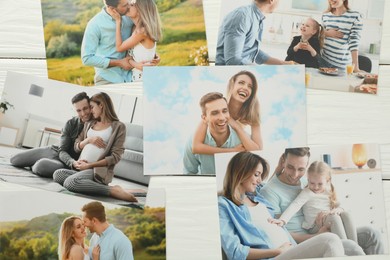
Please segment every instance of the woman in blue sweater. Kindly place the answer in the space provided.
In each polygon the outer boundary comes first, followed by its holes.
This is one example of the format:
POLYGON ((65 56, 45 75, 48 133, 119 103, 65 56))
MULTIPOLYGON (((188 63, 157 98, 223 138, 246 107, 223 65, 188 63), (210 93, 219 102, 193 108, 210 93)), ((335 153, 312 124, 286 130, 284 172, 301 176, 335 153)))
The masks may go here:
POLYGON ((274 224, 269 221, 273 216, 272 209, 266 200, 261 197, 254 195, 257 186, 261 184, 262 180, 267 178, 269 171, 268 163, 264 159, 257 155, 249 152, 240 152, 233 157, 229 162, 224 180, 223 189, 219 194, 218 200, 219 208, 220 227, 222 248, 228 259, 275 259, 279 260, 284 259, 309 258, 320 257, 332 257, 344 255, 344 251, 341 241, 336 235, 329 233, 323 233, 313 237, 297 245, 286 229, 274 224))

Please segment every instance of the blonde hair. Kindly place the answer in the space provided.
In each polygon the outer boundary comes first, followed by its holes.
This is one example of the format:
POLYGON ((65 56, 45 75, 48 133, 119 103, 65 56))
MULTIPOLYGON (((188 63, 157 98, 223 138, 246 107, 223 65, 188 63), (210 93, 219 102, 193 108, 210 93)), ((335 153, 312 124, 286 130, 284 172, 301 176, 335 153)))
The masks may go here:
POLYGON ((139 14, 139 27, 144 29, 147 36, 156 42, 160 41, 162 38, 162 34, 161 21, 157 7, 154 0, 136 0, 134 4, 139 14))
POLYGON ((325 31, 323 26, 316 20, 313 18, 310 17, 307 19, 313 21, 314 27, 314 28, 316 31, 316 32, 313 36, 318 38, 320 47, 322 50, 324 43, 325 35, 325 31))
POLYGON ((332 170, 330 166, 324 162, 318 161, 314 161, 309 167, 307 171, 307 175, 316 174, 321 176, 325 176, 330 185, 330 196, 329 194, 330 208, 332 209, 337 208, 339 205, 334 187, 331 180, 332 170))
POLYGON ((73 236, 74 227, 74 223, 76 219, 83 220, 79 217, 75 216, 71 216, 67 218, 62 222, 59 234, 58 254, 60 258, 60 259, 65 260, 69 258, 70 251, 72 247, 76 242, 73 236))
POLYGON ((93 102, 97 104, 98 105, 102 105, 102 112, 106 119, 110 120, 111 122, 115 121, 119 121, 118 117, 114 109, 114 107, 111 98, 106 93, 102 92, 101 92, 94 95, 90 98, 90 102, 93 102))
POLYGON ((261 175, 262 180, 267 179, 269 172, 269 166, 266 160, 256 154, 249 152, 240 152, 233 156, 231 160, 229 161, 224 179, 223 186, 223 190, 218 194, 225 197, 230 200, 237 205, 241 205, 242 203, 241 195, 239 191, 239 185, 244 182, 251 177, 259 164, 263 165, 263 171, 261 175))
POLYGON ((252 91, 250 96, 243 104, 238 114, 239 120, 242 124, 247 124, 253 126, 260 125, 260 107, 259 102, 257 96, 258 85, 257 80, 254 74, 248 71, 243 70, 237 73, 230 78, 227 89, 227 101, 229 102, 232 95, 233 88, 238 76, 242 75, 246 75, 251 78, 252 82, 252 91))

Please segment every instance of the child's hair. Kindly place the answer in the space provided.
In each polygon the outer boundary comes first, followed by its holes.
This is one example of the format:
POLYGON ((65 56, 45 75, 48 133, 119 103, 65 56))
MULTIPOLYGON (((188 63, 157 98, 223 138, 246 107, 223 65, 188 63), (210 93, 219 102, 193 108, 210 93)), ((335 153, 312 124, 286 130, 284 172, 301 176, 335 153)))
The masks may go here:
POLYGON ((325 32, 324 28, 318 21, 311 17, 307 19, 313 21, 314 27, 314 28, 316 31, 316 32, 313 36, 313 37, 317 37, 319 41, 320 48, 322 49, 323 47, 325 36, 325 32))
POLYGON ((307 171, 307 175, 313 174, 317 174, 323 176, 325 175, 327 180, 330 184, 330 193, 329 197, 330 203, 330 208, 333 209, 338 207, 339 205, 334 187, 331 180, 332 170, 329 165, 323 162, 319 161, 314 161, 309 167, 307 171))
POLYGON ((259 102, 257 96, 258 85, 257 80, 254 74, 248 71, 243 70, 237 73, 230 78, 227 89, 227 101, 229 102, 232 95, 232 91, 234 86, 235 81, 236 81, 238 76, 242 75, 246 75, 251 78, 252 84, 252 91, 250 96, 243 104, 239 112, 239 121, 244 124, 255 125, 260 125, 260 113, 259 102))
POLYGON ((146 35, 152 39, 156 42, 160 41, 162 39, 162 35, 161 22, 157 6, 153 0, 134 0, 129 3, 133 3, 137 10, 139 14, 139 26, 145 30, 146 35))

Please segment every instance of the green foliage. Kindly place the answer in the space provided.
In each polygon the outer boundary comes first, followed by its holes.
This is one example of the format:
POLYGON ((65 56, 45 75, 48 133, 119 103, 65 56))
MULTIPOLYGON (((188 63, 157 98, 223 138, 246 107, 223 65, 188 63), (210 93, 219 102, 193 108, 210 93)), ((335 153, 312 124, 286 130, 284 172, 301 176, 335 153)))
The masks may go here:
POLYGON ((46 50, 47 57, 54 58, 61 58, 77 54, 78 52, 77 44, 75 42, 71 41, 70 40, 67 34, 63 34, 65 35, 56 36, 51 38, 46 49, 46 50))
MULTIPOLYGON (((0 243, 1 247, 0 254, 0 260, 53 260, 58 259, 57 253, 58 241, 58 232, 63 219, 73 214, 66 213, 62 214, 53 214, 55 213, 35 218, 29 221, 10 222, 0 222, 0 227, 7 226, 6 230, 1 229, 0 236, 0 243)), ((154 259, 156 260, 165 259, 165 208, 147 209, 143 210, 123 207, 118 209, 108 210, 106 212, 108 220, 118 228, 126 231, 124 232, 130 239, 132 230, 125 230, 129 225, 135 230, 145 230, 146 236, 139 236, 142 241, 132 241, 133 245, 143 243, 145 246, 138 247, 135 253, 135 259, 154 259), (146 246, 153 243, 152 247, 146 246)))
POLYGON ((156 0, 156 4, 160 13, 167 11, 173 8, 185 0, 156 0))

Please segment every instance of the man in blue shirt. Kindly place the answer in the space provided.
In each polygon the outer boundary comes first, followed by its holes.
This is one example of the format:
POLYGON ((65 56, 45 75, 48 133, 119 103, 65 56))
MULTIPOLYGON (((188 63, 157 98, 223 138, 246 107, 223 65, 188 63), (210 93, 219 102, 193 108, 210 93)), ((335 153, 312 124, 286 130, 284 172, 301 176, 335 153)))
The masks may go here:
MULTIPOLYGON (((131 82, 132 75, 131 71, 132 67, 129 62, 132 57, 126 56, 126 52, 120 52, 116 51, 115 39, 116 31, 116 21, 107 13, 106 9, 111 8, 117 11, 122 17, 121 34, 123 39, 129 38, 131 34, 131 29, 134 25, 131 19, 125 15, 129 9, 129 4, 128 0, 104 0, 106 6, 89 21, 85 30, 81 48, 81 55, 83 64, 89 66, 95 67, 95 78, 94 76, 95 85, 99 85, 117 83, 131 82)), ((153 66, 159 62, 158 58, 151 62, 153 66)))
POLYGON ((107 222, 104 207, 101 202, 94 201, 87 204, 82 207, 82 217, 85 227, 87 227, 91 233, 94 233, 90 240, 89 253, 90 259, 93 259, 92 254, 99 254, 99 259, 110 260, 133 260, 132 244, 126 235, 107 222))
MULTIPOLYGON (((276 169, 274 175, 270 178, 265 186, 257 188, 257 193, 264 197, 273 207, 274 212, 277 217, 282 214, 303 189, 307 182, 304 177, 307 168, 309 164, 310 150, 308 147, 301 147, 299 148, 287 148, 282 156, 276 169)), ((380 232, 369 226, 357 227, 358 245, 352 240, 346 239, 342 239, 342 241, 346 255, 384 254, 384 247, 380 232)), ((304 216, 301 208, 291 219, 285 226, 297 243, 300 243, 323 232, 326 232, 328 227, 324 226, 315 234, 309 234, 306 230, 302 228, 302 224, 304 216)))
POLYGON ((226 15, 219 29, 216 54, 216 65, 239 65, 262 64, 273 64, 278 65, 291 63, 271 57, 267 54, 259 49, 259 44, 261 40, 263 29, 263 21, 265 17, 264 13, 272 13, 279 3, 279 0, 255 0, 251 5, 239 7, 226 15))
MULTIPOLYGON (((208 126, 208 127, 204 143, 211 146, 225 148, 235 148, 239 151, 244 149, 237 134, 228 124, 230 117, 226 100, 221 93, 216 92, 212 92, 203 96, 200 101, 200 105, 202 109, 202 119, 208 126)), ((184 167, 184 174, 208 174, 215 175, 215 164, 214 155, 202 154, 192 154, 192 144, 193 136, 188 141, 185 148, 183 161, 184 167)))

